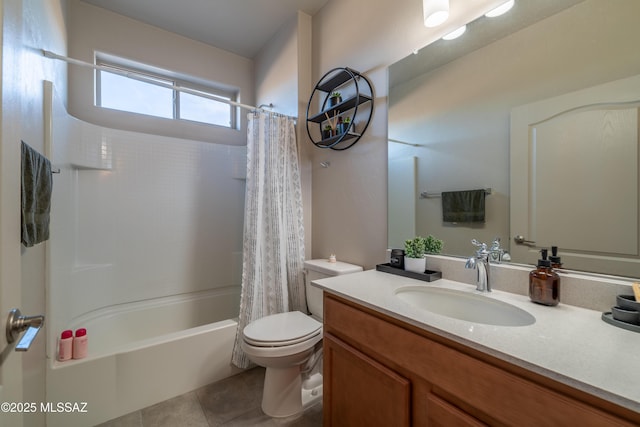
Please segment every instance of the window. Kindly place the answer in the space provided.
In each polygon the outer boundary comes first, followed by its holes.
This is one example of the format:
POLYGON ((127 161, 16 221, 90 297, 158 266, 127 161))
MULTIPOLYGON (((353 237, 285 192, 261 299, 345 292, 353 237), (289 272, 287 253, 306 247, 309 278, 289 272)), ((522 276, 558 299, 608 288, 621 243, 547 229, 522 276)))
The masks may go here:
POLYGON ((175 120, 185 120, 227 127, 235 129, 237 108, 223 101, 212 99, 210 95, 229 101, 237 101, 237 91, 222 89, 164 75, 140 64, 131 65, 130 61, 102 58, 98 56, 96 63, 102 68, 96 71, 96 106, 175 120), (180 91, 175 88, 188 90, 189 92, 180 91))

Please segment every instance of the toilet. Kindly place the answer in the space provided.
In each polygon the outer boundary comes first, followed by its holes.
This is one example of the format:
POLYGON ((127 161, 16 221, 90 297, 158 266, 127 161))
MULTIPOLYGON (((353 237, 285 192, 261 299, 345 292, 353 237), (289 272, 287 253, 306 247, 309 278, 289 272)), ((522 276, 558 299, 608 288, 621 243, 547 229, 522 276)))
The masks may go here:
POLYGON ((262 409, 264 413, 272 417, 287 417, 300 413, 305 407, 321 399, 322 395, 322 378, 318 365, 321 361, 322 353, 322 318, 323 314, 322 291, 310 285, 313 280, 362 271, 362 267, 340 261, 330 262, 325 259, 305 261, 304 267, 307 302, 310 315, 295 311, 270 315, 253 321, 244 328, 242 348, 252 362, 266 368, 263 390, 262 409))

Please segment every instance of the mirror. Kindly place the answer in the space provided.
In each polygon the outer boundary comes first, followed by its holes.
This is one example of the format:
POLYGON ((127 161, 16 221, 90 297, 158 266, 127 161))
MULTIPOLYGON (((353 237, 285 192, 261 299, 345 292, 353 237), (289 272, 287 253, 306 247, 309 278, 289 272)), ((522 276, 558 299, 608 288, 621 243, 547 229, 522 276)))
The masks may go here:
MULTIPOLYGON (((596 224, 564 219, 562 235, 587 237, 582 239, 565 239, 559 234, 540 233, 559 227, 531 220, 523 225, 514 225, 514 215, 541 218, 550 217, 535 212, 530 171, 532 164, 531 122, 524 123, 525 137, 514 138, 512 126, 512 113, 540 104, 556 104, 559 96, 567 96, 575 102, 557 113, 589 108, 581 93, 600 92, 614 82, 630 79, 631 90, 623 90, 627 95, 609 99, 607 94, 597 95, 613 110, 624 108, 629 121, 620 132, 633 139, 633 146, 624 148, 634 157, 624 167, 633 169, 625 179, 634 180, 627 188, 631 195, 638 184, 638 109, 640 98, 636 76, 640 74, 640 56, 637 51, 640 29, 636 22, 640 12, 640 2, 633 0, 539 0, 534 2, 520 0, 506 15, 494 18, 482 17, 467 25, 467 32, 454 41, 439 40, 391 66, 389 72, 389 248, 401 248, 404 240, 412 236, 432 234, 444 241, 444 254, 469 257, 475 251, 470 242, 473 238, 489 243, 496 237, 501 237, 502 247, 511 254, 513 262, 534 264, 540 248, 558 244, 566 268, 602 273, 640 277, 638 196, 618 198, 611 211, 632 212, 625 219, 625 226, 635 225, 618 239, 619 245, 607 241, 605 251, 591 235, 603 222, 615 223, 617 217, 613 213, 596 224), (487 188, 484 222, 454 223, 443 222, 441 192, 487 188), (612 256, 630 261, 624 270, 607 262, 612 256), (514 238, 517 234, 536 242, 530 245, 516 245, 514 238), (525 146, 524 151, 513 150, 511 146, 516 141, 525 146), (578 247, 579 240, 590 240, 588 247, 578 247), (514 190, 514 180, 525 186, 514 190), (515 164, 515 152, 524 163, 515 164)), ((542 160, 536 166, 538 176, 551 175, 569 195, 587 193, 595 200, 605 200, 587 189, 567 170, 546 171, 542 160)), ((615 164, 604 171, 595 166, 603 176, 617 172, 615 164)), ((549 151, 549 156, 573 156, 568 151, 549 151)), ((609 130, 610 114, 603 111, 603 126, 609 130)), ((608 142, 615 141, 618 131, 607 133, 608 142)), ((566 166, 567 160, 549 163, 566 166)), ((614 191, 605 185, 601 192, 614 191)), ((577 210, 573 217, 582 217, 577 210)), ((536 194, 546 194, 538 188, 536 194)), ((564 125, 551 128, 566 129, 564 125)))

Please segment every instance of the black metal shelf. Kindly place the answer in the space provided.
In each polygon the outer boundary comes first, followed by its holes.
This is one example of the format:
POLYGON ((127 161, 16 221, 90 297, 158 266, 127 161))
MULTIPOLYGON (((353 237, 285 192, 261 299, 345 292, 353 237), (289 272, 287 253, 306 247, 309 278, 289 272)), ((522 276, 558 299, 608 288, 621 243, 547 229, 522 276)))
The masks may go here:
POLYGON ((337 143, 350 140, 354 138, 359 138, 362 134, 352 133, 350 132, 346 134, 341 134, 328 138, 318 141, 316 145, 322 148, 329 148, 336 145, 337 143))
POLYGON ((351 68, 345 67, 332 69, 323 76, 315 87, 310 97, 307 107, 306 127, 307 133, 313 144, 320 148, 329 148, 335 150, 346 150, 355 144, 363 135, 371 120, 373 108, 373 88, 367 78, 351 68), (318 140, 311 134, 322 135, 323 124, 336 125, 330 122, 337 116, 345 116, 349 114, 353 116, 352 121, 347 132, 323 139, 318 140), (355 95, 351 95, 337 104, 329 107, 328 102, 331 93, 342 87, 348 92, 355 92, 355 95), (319 106, 320 112, 310 115, 312 105, 319 106), (316 132, 311 132, 310 124, 317 124, 316 132), (359 133, 353 131, 357 124, 359 133), (362 89, 368 89, 368 93, 362 93, 362 89))
POLYGON ((339 113, 348 111, 356 106, 372 100, 371 97, 364 95, 360 94, 357 96, 355 96, 342 101, 342 102, 333 106, 328 109, 321 112, 307 119, 310 121, 316 123, 321 123, 326 120, 326 114, 332 117, 334 113, 339 113))
POLYGON ((361 76, 360 73, 347 67, 342 71, 338 73, 330 79, 326 81, 322 81, 315 87, 319 90, 326 92, 331 92, 335 89, 341 86, 352 79, 353 77, 357 77, 361 76))

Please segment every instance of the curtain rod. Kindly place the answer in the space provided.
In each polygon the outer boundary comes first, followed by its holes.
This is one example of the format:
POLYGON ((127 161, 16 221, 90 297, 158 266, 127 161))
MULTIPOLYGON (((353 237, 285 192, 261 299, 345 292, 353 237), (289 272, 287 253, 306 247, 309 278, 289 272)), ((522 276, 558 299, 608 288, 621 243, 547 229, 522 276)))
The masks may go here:
POLYGON ((186 93, 214 100, 252 111, 261 111, 286 117, 297 120, 297 117, 290 116, 283 114, 277 113, 264 109, 263 105, 269 108, 273 108, 273 104, 263 104, 259 107, 249 105, 236 102, 216 95, 204 93, 196 90, 160 82, 134 73, 94 64, 57 54, 43 49, 42 53, 44 57, 60 60, 72 64, 91 68, 95 70, 101 70, 120 75, 129 78, 163 87, 177 91, 186 93))

